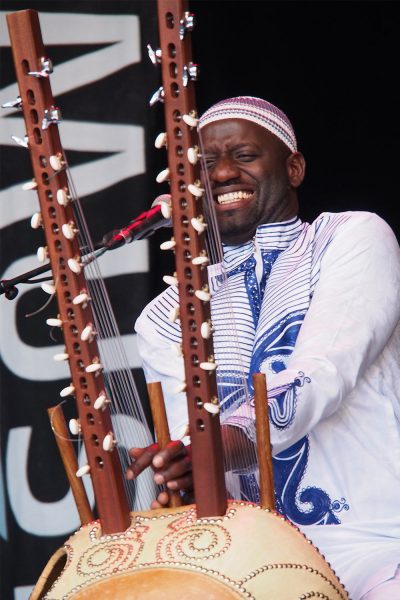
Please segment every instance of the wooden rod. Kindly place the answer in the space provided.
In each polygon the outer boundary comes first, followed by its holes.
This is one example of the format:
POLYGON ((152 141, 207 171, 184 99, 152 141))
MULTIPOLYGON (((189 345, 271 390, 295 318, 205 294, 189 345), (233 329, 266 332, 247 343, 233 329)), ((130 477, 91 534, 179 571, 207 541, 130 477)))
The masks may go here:
MULTIPOLYGON (((150 404, 154 428, 158 444, 162 449, 171 441, 162 388, 160 382, 147 383, 150 404)), ((173 508, 175 507, 182 506, 182 498, 179 491, 170 490, 166 489, 169 495, 169 506, 173 508)))
POLYGON ((72 443, 69 439, 69 433, 61 407, 59 405, 48 409, 48 413, 57 444, 59 449, 66 473, 74 498, 82 526, 95 520, 90 506, 82 480, 75 475, 78 468, 78 461, 72 443))
POLYGON ((257 373, 253 375, 253 381, 255 396, 256 430, 257 452, 259 466, 260 488, 260 507, 275 510, 274 485, 269 425, 268 406, 267 390, 265 374, 261 373, 257 373))

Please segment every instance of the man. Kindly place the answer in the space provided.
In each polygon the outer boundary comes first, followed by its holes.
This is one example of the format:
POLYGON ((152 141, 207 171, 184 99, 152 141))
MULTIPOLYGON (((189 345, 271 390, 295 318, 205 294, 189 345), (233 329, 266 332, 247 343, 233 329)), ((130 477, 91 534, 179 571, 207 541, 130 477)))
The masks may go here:
MULTIPOLYGON (((238 97, 215 104, 199 119, 205 159, 224 250, 224 266, 229 280, 229 301, 234 317, 227 316, 226 287, 220 285, 218 268, 210 269, 209 278, 213 293, 212 313, 225 446, 239 474, 241 498, 257 501, 256 475, 237 461, 235 439, 254 439, 254 416, 241 399, 243 377, 238 366, 239 355, 251 388, 251 374, 260 371, 267 375, 277 509, 299 526, 324 554, 346 586, 353 600, 400 599, 400 404, 397 389, 400 378, 400 252, 392 231, 378 216, 368 213, 324 213, 311 224, 299 221, 297 193, 306 169, 290 120, 276 106, 258 98, 238 97), (234 349, 228 320, 240 321, 234 349)), ((173 390, 184 377, 182 360, 173 357, 169 347, 180 340, 179 323, 170 323, 168 307, 178 304, 177 288, 169 288, 144 310, 136 325, 147 381, 162 381, 172 435, 176 439, 187 418, 184 398, 173 390)), ((156 483, 166 483, 170 489, 190 490, 190 454, 178 441, 162 452, 155 445, 147 449, 132 449, 131 478, 152 463, 156 483)), ((158 497, 158 504, 165 504, 165 493, 158 497)))

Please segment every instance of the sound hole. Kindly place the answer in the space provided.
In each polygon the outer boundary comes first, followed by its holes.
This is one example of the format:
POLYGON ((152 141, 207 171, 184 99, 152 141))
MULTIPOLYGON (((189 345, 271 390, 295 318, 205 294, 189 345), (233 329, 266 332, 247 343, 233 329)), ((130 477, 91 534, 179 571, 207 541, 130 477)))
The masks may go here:
POLYGON ((77 364, 77 367, 80 372, 83 372, 84 370, 84 364, 82 360, 78 360, 76 364, 77 364))
POLYGON ((192 296, 194 295, 194 290, 192 286, 191 285, 187 285, 189 286, 186 286, 186 291, 187 295, 192 296))
POLYGON ((59 252, 63 251, 62 250, 62 246, 60 240, 55 240, 54 246, 56 251, 59 252))
MULTIPOLYGON (((185 209, 187 208, 188 204, 186 199, 185 198, 181 198, 180 201, 180 208, 184 210, 185 209)), ((186 241, 185 239, 184 241, 186 241)))
POLYGON ((175 78, 177 77, 177 67, 176 63, 172 62, 169 65, 169 69, 170 77, 175 78))
POLYGON ((53 223, 52 228, 52 230, 54 234, 58 234, 59 232, 59 228, 57 223, 53 223))
POLYGON ((56 218, 56 209, 55 211, 54 207, 50 207, 48 211, 49 217, 53 219, 56 218))
POLYGON ((198 347, 198 343, 197 338, 193 337, 190 340, 190 345, 192 348, 196 348, 198 347))
POLYGON ((30 105, 34 105, 35 103, 35 96, 33 91, 29 89, 28 91, 27 89, 27 98, 28 102, 30 105))
POLYGON ((45 168, 47 165, 47 160, 45 156, 41 155, 39 158, 39 162, 41 167, 45 168))
POLYGON ((32 123, 37 124, 39 119, 38 116, 38 114, 36 110, 31 110, 31 119, 32 123))
POLYGON ((176 82, 172 82, 170 86, 171 93, 172 97, 177 98, 179 95, 179 87, 177 83, 176 82))
POLYGON ((42 172, 42 180, 45 185, 48 185, 49 183, 49 178, 48 173, 44 172, 43 174, 42 172))
POLYGON ((199 376, 195 376, 192 378, 193 384, 196 387, 200 387, 201 381, 199 376))
POLYGON ((189 250, 185 250, 183 254, 184 260, 186 261, 190 261, 191 259, 191 254, 189 250))
POLYGON ((171 12, 167 12, 165 16, 167 29, 168 28, 170 29, 174 28, 174 18, 172 13, 171 12))
POLYGON ((192 277, 192 271, 190 267, 186 267, 184 270, 184 274, 186 279, 191 279, 192 277))
POLYGON ((99 440, 97 435, 95 434, 93 434, 91 438, 92 442, 92 444, 96 447, 100 446, 99 445, 99 440))
POLYGON ((186 233, 185 232, 182 236, 182 239, 183 243, 188 244, 190 243, 190 236, 186 233))
POLYGON ((183 150, 182 146, 178 145, 176 148, 176 155, 180 157, 184 156, 183 155, 183 150))
POLYGON ((189 322, 189 329, 191 332, 195 332, 197 329, 197 325, 195 320, 191 319, 189 322))
POLYGON ((71 335, 74 337, 77 337, 78 333, 78 330, 76 326, 74 325, 73 324, 70 328, 71 335))
POLYGON ((175 110, 173 113, 173 120, 176 122, 180 122, 181 118, 181 114, 179 110, 175 110))
POLYGON ((102 457, 96 457, 96 464, 99 469, 103 469, 104 465, 104 463, 102 459, 100 458, 102 457))
POLYGON ((181 224, 182 226, 187 227, 189 223, 188 218, 185 216, 184 215, 181 219, 181 224))
POLYGON ((187 304, 187 313, 190 314, 194 314, 195 312, 195 308, 193 304, 192 303, 188 303, 190 304, 187 304))
POLYGON ((194 400, 196 405, 199 409, 203 407, 203 403, 201 399, 202 398, 196 397, 194 400))
POLYGON ((76 354, 79 354, 81 352, 81 348, 79 343, 74 343, 73 345, 73 349, 76 354))
POLYGON ((37 144, 41 144, 42 142, 42 138, 41 133, 39 128, 34 128, 33 132, 35 141, 37 144))
POLYGON ((95 421, 93 415, 94 414, 88 413, 86 417, 87 421, 88 424, 90 425, 94 425, 95 421))
POLYGON ((27 60, 23 60, 21 64, 23 72, 27 75, 30 70, 29 64, 27 60))
POLYGON ((174 134, 175 138, 179 139, 182 138, 182 130, 178 127, 177 126, 174 130, 174 134))
POLYGON ((69 308, 68 310, 67 308, 67 319, 69 320, 73 320, 75 317, 73 309, 69 308))
POLYGON ((90 403, 90 398, 86 393, 83 397, 83 403, 86 405, 90 405, 91 401, 90 403))
POLYGON ((177 166, 177 174, 181 176, 183 176, 185 172, 184 164, 180 163, 177 166))
POLYGON ((71 295, 69 291, 66 291, 64 294, 65 302, 70 303, 71 303, 71 295))
POLYGON ((196 427, 197 431, 201 431, 200 432, 205 430, 205 426, 203 421, 200 419, 199 418, 196 422, 196 427))
POLYGON ((171 43, 168 45, 167 51, 168 49, 168 54, 169 58, 175 58, 176 54, 176 48, 175 44, 171 43))
POLYGON ((88 385, 87 386, 87 381, 85 377, 81 377, 79 381, 80 381, 80 385, 82 389, 87 389, 88 385))
POLYGON ((53 195, 51 191, 52 190, 46 190, 46 198, 48 201, 52 201, 53 199, 53 195))
POLYGON ((191 358, 191 362, 193 366, 198 366, 199 364, 199 360, 197 355, 192 355, 191 358))

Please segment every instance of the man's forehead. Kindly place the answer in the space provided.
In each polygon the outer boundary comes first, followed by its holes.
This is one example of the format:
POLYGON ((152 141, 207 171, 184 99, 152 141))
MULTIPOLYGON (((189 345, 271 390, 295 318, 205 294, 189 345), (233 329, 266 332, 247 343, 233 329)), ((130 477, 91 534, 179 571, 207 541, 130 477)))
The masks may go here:
POLYGON ((258 124, 242 119, 227 119, 209 123, 202 128, 201 133, 204 143, 207 147, 218 146, 221 144, 239 148, 250 144, 253 145, 263 146, 279 140, 273 134, 258 124))

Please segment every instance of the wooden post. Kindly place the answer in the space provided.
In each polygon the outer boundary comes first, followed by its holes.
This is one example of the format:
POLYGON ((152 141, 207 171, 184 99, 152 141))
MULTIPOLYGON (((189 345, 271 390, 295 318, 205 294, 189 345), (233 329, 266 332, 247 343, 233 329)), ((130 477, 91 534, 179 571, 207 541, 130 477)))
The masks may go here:
POLYGON ((275 509, 274 487, 272 461, 270 438, 268 408, 267 388, 265 374, 261 373, 257 373, 253 375, 253 381, 255 396, 256 430, 257 452, 259 466, 260 486, 260 504, 262 508, 275 509))

